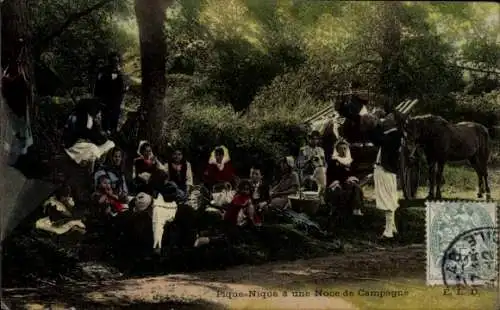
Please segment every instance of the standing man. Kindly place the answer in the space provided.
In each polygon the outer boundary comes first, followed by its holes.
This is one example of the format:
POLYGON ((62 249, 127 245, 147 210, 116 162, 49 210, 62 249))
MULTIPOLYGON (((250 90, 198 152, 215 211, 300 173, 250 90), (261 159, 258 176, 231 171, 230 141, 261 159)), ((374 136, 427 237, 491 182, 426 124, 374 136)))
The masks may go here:
POLYGON ((107 66, 99 70, 95 87, 95 96, 99 98, 105 106, 102 112, 102 124, 103 130, 109 134, 112 133, 116 133, 121 112, 121 106, 126 88, 124 76, 121 69, 121 60, 119 55, 113 52, 109 54, 107 66))
POLYGON ((373 133, 373 139, 371 139, 379 148, 374 169, 374 176, 376 203, 376 207, 385 212, 385 227, 381 239, 391 239, 397 231, 395 220, 395 212, 399 205, 399 199, 397 189, 397 174, 399 167, 399 158, 402 135, 400 131, 393 125, 386 126, 382 120, 376 127, 373 133))
POLYGON ((350 120, 359 120, 360 128, 361 132, 367 134, 368 140, 380 148, 379 149, 374 169, 374 177, 376 201, 376 207, 384 211, 386 220, 384 231, 382 235, 382 239, 391 239, 397 231, 395 223, 395 212, 399 205, 398 201, 397 184, 397 174, 399 167, 399 160, 401 144, 403 136, 399 125, 408 115, 418 100, 406 100, 394 108, 394 113, 389 114, 385 119, 380 119, 376 115, 369 113, 352 113, 353 110, 350 102, 342 102, 340 114, 350 120))

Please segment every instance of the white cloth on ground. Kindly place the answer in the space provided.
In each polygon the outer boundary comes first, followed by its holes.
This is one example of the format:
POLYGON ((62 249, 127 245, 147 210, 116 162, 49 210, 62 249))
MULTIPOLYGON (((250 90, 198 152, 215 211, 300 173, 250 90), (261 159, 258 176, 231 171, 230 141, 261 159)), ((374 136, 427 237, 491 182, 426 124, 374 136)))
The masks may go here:
POLYGON ((56 225, 52 222, 48 216, 37 220, 37 221, 35 225, 36 229, 38 229, 46 231, 60 235, 67 233, 67 232, 76 227, 83 229, 87 228, 81 220, 71 220, 61 225, 56 225))

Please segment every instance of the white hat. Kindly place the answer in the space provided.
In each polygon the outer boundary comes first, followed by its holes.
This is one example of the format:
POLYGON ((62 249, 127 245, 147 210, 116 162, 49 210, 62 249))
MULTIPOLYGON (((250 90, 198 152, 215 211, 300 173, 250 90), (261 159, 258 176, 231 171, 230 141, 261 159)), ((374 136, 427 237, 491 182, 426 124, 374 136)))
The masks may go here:
POLYGON ((144 211, 150 207, 152 203, 153 200, 151 196, 143 192, 142 192, 138 194, 137 195, 134 200, 135 200, 135 204, 134 211, 139 212, 144 211))

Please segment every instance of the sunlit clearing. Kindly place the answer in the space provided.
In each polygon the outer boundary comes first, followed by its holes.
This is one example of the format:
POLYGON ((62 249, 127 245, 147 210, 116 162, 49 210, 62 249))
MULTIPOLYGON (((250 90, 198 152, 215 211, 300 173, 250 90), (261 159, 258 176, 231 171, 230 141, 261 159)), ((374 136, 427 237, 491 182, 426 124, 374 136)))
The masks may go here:
POLYGON ((264 49, 263 38, 263 26, 251 17, 247 7, 239 1, 235 0, 209 0, 200 13, 200 22, 207 27, 214 36, 219 39, 235 39, 237 38, 244 39, 251 43, 256 47, 260 49, 264 49))

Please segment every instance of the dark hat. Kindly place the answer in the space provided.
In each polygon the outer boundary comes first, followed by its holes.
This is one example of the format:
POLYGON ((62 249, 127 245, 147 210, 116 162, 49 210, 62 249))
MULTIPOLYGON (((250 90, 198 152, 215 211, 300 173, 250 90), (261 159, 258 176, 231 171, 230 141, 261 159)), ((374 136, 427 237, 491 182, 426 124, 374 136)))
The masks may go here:
POLYGON ((312 131, 309 135, 309 138, 320 138, 321 136, 320 132, 316 130, 312 131))
POLYGON ((178 189, 176 185, 175 184, 171 182, 167 182, 164 186, 164 188, 162 192, 162 195, 165 202, 173 202, 177 200, 178 189))

